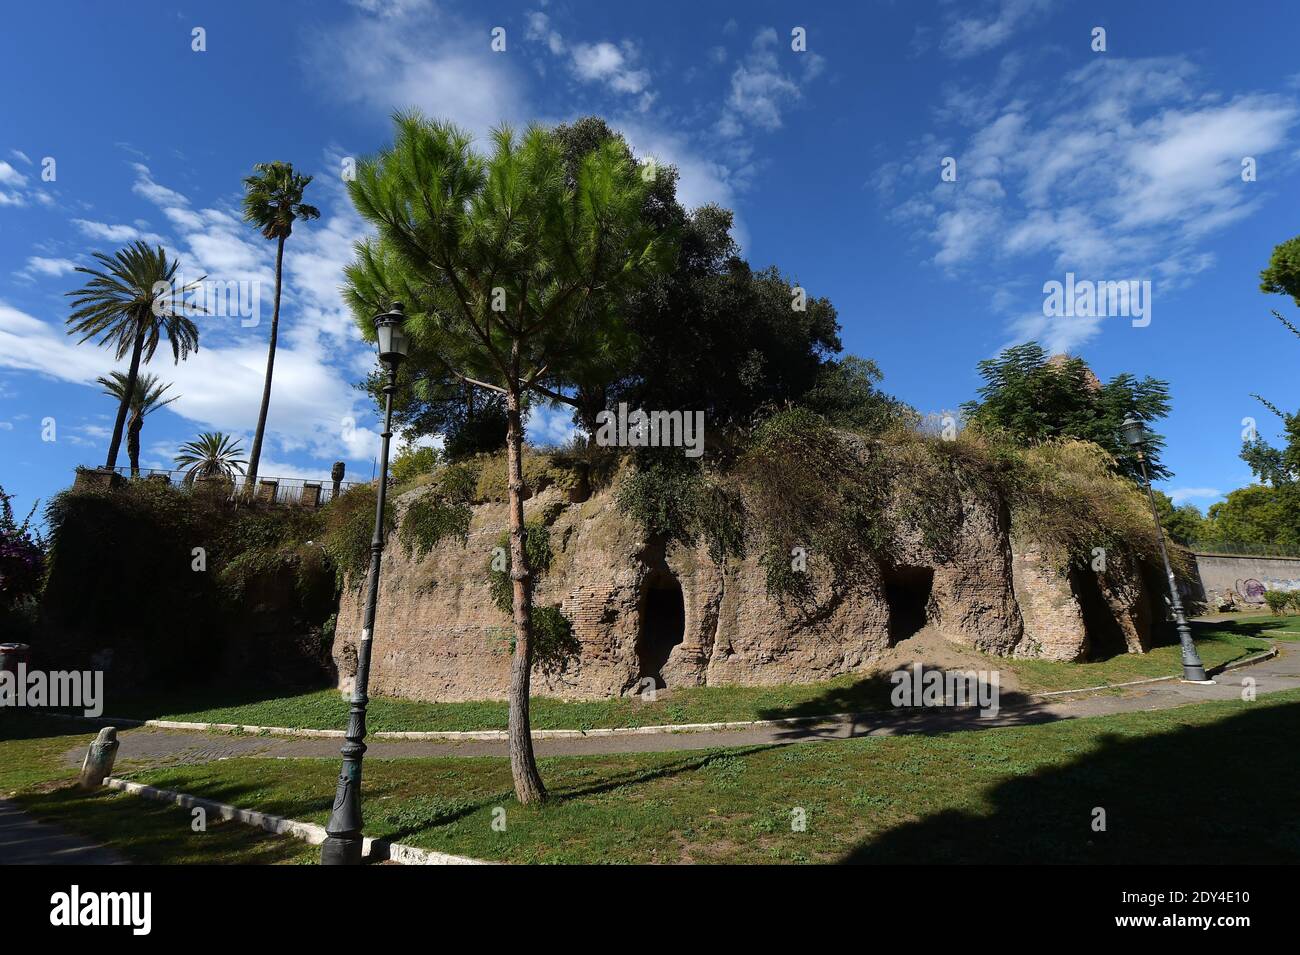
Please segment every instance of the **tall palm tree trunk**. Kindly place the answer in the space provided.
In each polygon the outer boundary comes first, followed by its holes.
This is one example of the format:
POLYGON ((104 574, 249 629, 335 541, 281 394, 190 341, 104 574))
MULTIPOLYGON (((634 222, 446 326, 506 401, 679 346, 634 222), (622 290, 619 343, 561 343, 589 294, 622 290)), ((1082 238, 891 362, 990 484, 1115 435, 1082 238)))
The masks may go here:
POLYGON ((115 468, 127 415, 136 385, 145 336, 144 327, 139 327, 137 331, 127 378, 126 386, 120 403, 109 447, 105 467, 107 471, 115 468))
POLYGON ((251 493, 256 492, 256 483, 271 393, 275 357, 278 339, 278 325, 281 299, 283 255, 286 237, 280 235, 277 246, 274 303, 264 387, 260 410, 247 470, 246 489, 251 493))
POLYGON ((529 704, 532 654, 531 609, 531 576, 524 545, 522 453, 522 428, 518 379, 516 374, 507 393, 507 450, 509 530, 515 645, 510 671, 508 740, 512 775, 517 799, 521 804, 536 803, 546 798, 546 792, 536 765, 530 729, 529 704))
POLYGON ((143 415, 133 415, 127 430, 127 449, 132 477, 138 477, 139 471, 140 438, 143 422, 143 415))

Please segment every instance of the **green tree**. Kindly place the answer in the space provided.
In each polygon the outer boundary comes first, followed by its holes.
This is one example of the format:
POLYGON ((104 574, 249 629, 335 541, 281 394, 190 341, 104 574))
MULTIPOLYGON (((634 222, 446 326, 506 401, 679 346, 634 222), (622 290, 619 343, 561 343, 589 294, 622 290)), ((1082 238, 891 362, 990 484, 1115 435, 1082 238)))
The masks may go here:
POLYGON ((1261 273, 1261 291, 1273 294, 1283 294, 1291 296, 1296 305, 1300 307, 1300 235, 1277 245, 1274 249, 1269 264, 1261 273))
POLYGON ((243 473, 246 460, 236 457, 244 452, 233 437, 220 432, 210 433, 200 433, 196 440, 183 444, 174 459, 179 469, 185 470, 187 484, 199 478, 224 477, 232 480, 237 473, 243 473))
POLYGON ((1224 501, 1210 505, 1205 531, 1207 539, 1229 543, 1294 545, 1300 543, 1300 512, 1291 506, 1287 498, 1294 497, 1288 489, 1261 484, 1255 484, 1229 492, 1224 501))
MULTIPOLYGON (((642 215, 651 228, 676 238, 669 267, 626 289, 613 308, 625 318, 619 334, 607 333, 599 350, 588 350, 570 370, 570 388, 546 396, 574 408, 576 421, 588 435, 595 434, 597 413, 621 402, 640 408, 704 411, 711 431, 730 425, 745 425, 774 408, 801 402, 812 388, 819 391, 809 402, 836 402, 826 412, 845 427, 874 427, 892 401, 874 390, 874 366, 849 357, 842 370, 831 357, 841 349, 836 311, 827 299, 807 296, 775 268, 755 270, 741 258, 732 234, 732 212, 712 204, 687 212, 677 198, 678 171, 671 165, 639 160, 622 136, 597 117, 588 116, 552 130, 562 152, 565 183, 574 187, 586 156, 594 149, 612 149, 643 172, 642 215), (843 402, 850 400, 863 402, 852 412, 843 402)), ((500 396, 464 382, 434 360, 419 360, 402 367, 394 400, 396 424, 411 435, 443 434, 449 459, 501 446, 505 409, 500 396)), ((378 399, 384 380, 375 375, 366 387, 378 399)))
POLYGON ((1157 510, 1161 524, 1170 539, 1183 546, 1187 546, 1196 541, 1206 539, 1205 518, 1197 507, 1189 503, 1174 507, 1171 497, 1159 490, 1154 490, 1157 510))
MULTIPOLYGON (((127 431, 127 447, 132 476, 138 476, 139 469, 140 437, 145 417, 181 397, 177 394, 162 400, 166 391, 171 388, 171 384, 159 384, 157 376, 145 373, 138 378, 130 395, 127 431)), ((115 371, 109 377, 99 376, 96 381, 104 388, 104 393, 121 401, 127 393, 128 384, 126 375, 115 371)))
POLYGON ((1120 437, 1121 424, 1130 413, 1146 423, 1151 437, 1146 448, 1148 469, 1152 480, 1165 480, 1173 475, 1159 461, 1165 439, 1149 427, 1153 421, 1165 417, 1170 410, 1168 382, 1148 377, 1140 379, 1122 373, 1103 385, 1079 357, 1049 356, 1037 342, 1029 342, 1006 349, 999 357, 979 362, 978 370, 986 383, 978 390, 982 400, 968 402, 961 407, 967 419, 1004 432, 1025 443, 1035 443, 1055 438, 1072 438, 1096 443, 1115 458, 1118 472, 1136 480, 1141 474, 1135 453, 1120 437))
MULTIPOLYGON (((1260 394, 1252 395, 1281 420, 1285 442, 1281 448, 1275 447, 1258 434, 1244 444, 1241 455, 1253 472, 1268 488, 1246 488, 1229 495, 1228 504, 1234 503, 1234 495, 1246 495, 1253 506, 1249 510, 1253 518, 1267 512, 1266 524, 1261 520, 1247 521, 1237 513, 1245 509, 1234 507, 1229 514, 1233 532, 1261 534, 1249 542, 1291 545, 1300 543, 1300 413, 1285 412, 1260 394), (1269 504, 1264 506, 1265 495, 1269 504)), ((1261 273, 1261 292, 1288 295, 1300 306, 1300 235, 1274 247, 1269 265, 1261 273)), ((1271 313, 1293 334, 1300 337, 1300 329, 1275 310, 1271 313)))
POLYGON ((529 686, 533 660, 532 577, 524 547, 522 450, 524 438, 523 415, 528 397, 566 398, 576 379, 608 354, 622 334, 616 307, 629 287, 664 265, 666 242, 644 215, 645 180, 623 152, 605 143, 584 156, 572 181, 566 177, 565 156, 555 135, 536 125, 519 136, 505 126, 493 132, 489 156, 470 149, 471 136, 452 125, 407 113, 395 116, 395 143, 361 164, 349 188, 355 207, 378 234, 358 247, 358 259, 348 267, 345 295, 365 335, 374 335, 370 317, 394 298, 408 304, 408 330, 418 346, 410 361, 432 364, 436 371, 500 396, 506 405, 507 473, 514 642, 509 703, 509 745, 516 796, 524 804, 546 797, 534 758, 529 723, 529 686))
POLYGON ((245 194, 243 199, 244 219, 258 228, 264 237, 276 241, 275 283, 273 309, 263 394, 248 464, 248 489, 255 489, 269 407, 278 334, 281 301, 283 257, 286 240, 291 235, 295 221, 317 219, 321 215, 318 209, 302 201, 305 190, 314 177, 298 174, 290 163, 278 162, 254 164, 255 173, 244 179, 245 194))
POLYGON ((161 246, 151 249, 139 240, 111 257, 97 252, 93 255, 103 268, 97 269, 78 266, 76 270, 92 277, 82 288, 71 292, 73 312, 67 320, 70 334, 81 334, 80 343, 99 336, 98 344, 112 346, 117 361, 130 354, 130 360, 104 468, 114 469, 129 408, 141 364, 150 362, 162 337, 167 337, 177 363, 199 348, 199 330, 188 315, 203 310, 185 298, 203 279, 178 288, 174 279, 180 263, 169 259, 161 246))
POLYGON ((828 361, 822 367, 813 386, 801 396, 800 403, 824 417, 830 424, 866 433, 877 433, 898 420, 916 420, 915 411, 903 403, 881 392, 876 386, 883 377, 877 364, 872 360, 846 354, 842 359, 828 361))

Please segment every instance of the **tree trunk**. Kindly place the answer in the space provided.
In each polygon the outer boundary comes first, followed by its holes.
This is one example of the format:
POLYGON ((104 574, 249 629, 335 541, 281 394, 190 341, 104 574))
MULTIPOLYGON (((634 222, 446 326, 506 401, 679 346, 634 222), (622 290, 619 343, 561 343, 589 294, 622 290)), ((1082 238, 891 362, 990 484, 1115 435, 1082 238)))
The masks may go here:
POLYGON ((277 345, 282 282, 282 267, 285 239, 282 235, 278 240, 276 260, 274 304, 263 394, 247 470, 246 489, 251 493, 255 493, 259 465, 271 394, 274 363, 277 345))
POLYGON ((140 437, 144 417, 133 415, 127 430, 127 447, 132 477, 138 477, 139 471, 140 437))
POLYGON ((120 449, 127 414, 137 381, 144 339, 144 330, 141 326, 137 331, 125 388, 119 407, 106 459, 105 469, 110 470, 115 468, 118 453, 120 449))
POLYGON ((516 375, 507 394, 507 446, 509 533, 515 644, 511 667, 508 734, 512 776, 518 801, 524 805, 545 800, 546 792, 536 766, 531 736, 529 709, 530 681, 532 657, 531 608, 531 579, 524 544, 522 453, 523 433, 520 410, 520 395, 516 375))

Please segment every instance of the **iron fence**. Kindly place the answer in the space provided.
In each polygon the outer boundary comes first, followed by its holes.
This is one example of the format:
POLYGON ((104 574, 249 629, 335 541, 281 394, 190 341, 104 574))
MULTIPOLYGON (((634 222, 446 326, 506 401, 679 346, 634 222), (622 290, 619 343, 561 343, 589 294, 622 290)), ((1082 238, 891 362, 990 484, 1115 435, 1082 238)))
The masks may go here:
MULTIPOLYGON (((196 477, 186 470, 141 468, 134 472, 128 467, 115 467, 113 472, 129 480, 154 481, 167 484, 183 492, 192 493, 197 489, 205 493, 223 494, 230 499, 246 497, 249 490, 247 476, 240 474, 229 477, 196 477)), ((259 475, 251 496, 259 500, 281 504, 304 504, 308 506, 319 506, 325 504, 335 496, 335 483, 328 478, 318 480, 264 476, 259 475)), ((340 481, 337 486, 338 493, 343 493, 363 482, 340 481)), ((90 470, 103 471, 102 467, 90 470)))
POLYGON ((1300 558, 1300 547, 1293 546, 1229 542, 1195 541, 1188 546, 1193 553, 1211 555, 1216 554, 1236 556, 1281 557, 1300 558))

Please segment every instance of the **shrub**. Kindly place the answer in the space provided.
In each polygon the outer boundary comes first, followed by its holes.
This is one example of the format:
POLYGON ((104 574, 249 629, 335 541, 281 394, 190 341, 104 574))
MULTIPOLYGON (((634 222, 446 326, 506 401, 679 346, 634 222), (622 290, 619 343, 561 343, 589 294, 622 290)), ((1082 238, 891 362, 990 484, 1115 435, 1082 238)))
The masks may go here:
MULTIPOLYGON (((509 542, 509 531, 505 530, 498 537, 495 550, 489 559, 489 575, 491 596, 494 604, 502 613, 513 614, 513 591, 510 575, 509 542)), ((553 558, 549 528, 540 522, 530 521, 524 526, 524 545, 525 557, 533 577, 534 586, 549 569, 553 558)))
POLYGON ((463 545, 466 541, 472 516, 471 510, 477 478, 477 468, 471 464, 462 463, 450 465, 442 469, 434 478, 429 489, 411 502, 402 516, 399 537, 408 556, 424 557, 441 541, 448 538, 459 539, 463 545))
MULTIPOLYGON (((46 509, 51 548, 40 617, 50 636, 50 653, 82 666, 90 653, 111 648, 116 679, 201 681, 244 654, 246 658, 255 615, 264 610, 274 614, 275 634, 290 638, 317 630, 333 610, 335 593, 331 562, 317 543, 329 512, 210 495, 140 479, 117 488, 74 488, 57 495, 46 509), (292 591, 283 589, 285 579, 296 584, 292 591)), ((303 675, 298 657, 278 652, 267 655, 272 677, 303 675)))
MULTIPOLYGON (((571 623, 558 605, 539 605, 535 603, 532 608, 533 666, 543 672, 557 672, 582 649, 573 633, 571 623)), ((513 615, 513 589, 509 571, 509 531, 504 531, 499 537, 496 546, 501 549, 492 555, 488 565, 492 601, 499 610, 508 615, 513 615), (500 553, 506 553, 506 560, 501 560, 500 553)), ((551 544, 549 528, 539 520, 524 524, 524 550, 535 585, 550 567, 554 554, 551 544)), ((514 653, 514 634, 510 631, 507 652, 514 653)))
POLYGON ((753 531, 763 540, 762 557, 768 590, 775 595, 807 599, 811 594, 811 575, 793 568, 792 551, 798 547, 826 562, 835 587, 843 586, 862 562, 884 549, 890 537, 883 517, 887 491, 881 455, 869 446, 852 447, 817 414, 799 407, 774 414, 755 429, 750 446, 737 462, 736 473, 753 531))
MULTIPOLYGON (((369 483, 355 486, 330 501, 322 511, 324 520, 320 543, 333 565, 339 586, 360 586, 369 567, 371 542, 373 538, 376 506, 377 484, 369 483)), ((388 501, 384 513, 385 534, 390 533, 395 523, 392 502, 388 501)))
MULTIPOLYGON (((576 487, 580 479, 578 472, 562 463, 554 461, 551 456, 531 448, 525 448, 522 463, 524 484, 533 496, 553 485, 558 486, 561 490, 568 491, 576 487)), ((474 497, 476 503, 505 502, 508 498, 506 455, 504 451, 491 455, 481 455, 471 459, 477 470, 478 477, 474 497)))
POLYGON ((1266 590, 1263 595, 1266 603, 1271 611, 1274 615, 1282 615, 1292 603, 1293 593, 1288 591, 1270 590, 1266 590))
POLYGON ((432 474, 440 462, 441 454, 436 447, 404 447, 394 458, 390 466, 390 473, 394 486, 400 486, 408 484, 424 476, 432 474))
POLYGON ((30 530, 30 522, 35 505, 20 524, 14 517, 10 496, 0 486, 0 616, 33 603, 39 593, 45 570, 44 541, 30 530))
MULTIPOLYGON (((1159 563, 1159 542, 1148 502, 1143 491, 1131 481, 1116 473, 1110 456, 1101 447, 1086 441, 1064 439, 1044 442, 1019 452, 1020 472, 1004 487, 1012 506, 1013 526, 1018 536, 1037 541, 1056 558, 1059 565, 1087 566, 1093 548, 1100 547, 1155 565, 1159 563)), ((1168 556, 1176 572, 1187 574, 1191 569, 1186 550, 1171 545, 1168 556)))

